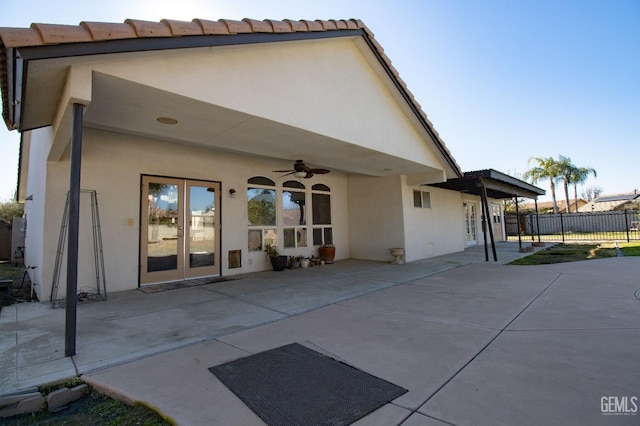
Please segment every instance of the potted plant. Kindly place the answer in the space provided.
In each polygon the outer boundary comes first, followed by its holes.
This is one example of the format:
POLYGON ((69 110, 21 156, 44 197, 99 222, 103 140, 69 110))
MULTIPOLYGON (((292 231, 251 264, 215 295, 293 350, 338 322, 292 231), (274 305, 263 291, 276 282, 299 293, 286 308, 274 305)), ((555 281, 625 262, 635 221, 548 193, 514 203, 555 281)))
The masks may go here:
POLYGON ((335 247, 332 245, 324 245, 319 248, 319 255, 325 262, 325 263, 329 264, 334 262, 335 254, 335 247))
POLYGON ((277 247, 271 244, 266 244, 264 250, 268 257, 269 257, 274 271, 282 271, 286 268, 288 261, 288 257, 283 255, 279 254, 277 247))
POLYGON ((300 267, 300 257, 296 257, 292 256, 289 260, 289 266, 291 269, 295 269, 300 267))

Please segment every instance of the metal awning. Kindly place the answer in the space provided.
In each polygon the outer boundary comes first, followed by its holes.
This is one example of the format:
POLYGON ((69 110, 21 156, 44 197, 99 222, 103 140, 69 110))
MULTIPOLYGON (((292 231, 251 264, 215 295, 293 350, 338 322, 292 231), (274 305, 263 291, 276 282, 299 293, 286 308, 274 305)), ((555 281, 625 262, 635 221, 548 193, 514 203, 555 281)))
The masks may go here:
MULTIPOLYGON (((537 196, 545 194, 545 190, 539 188, 521 180, 492 169, 486 169, 477 171, 465 172, 462 178, 449 179, 445 182, 432 184, 430 186, 472 194, 481 197, 482 212, 482 230, 484 235, 485 257, 486 261, 489 260, 487 240, 487 229, 490 238, 494 261, 497 261, 497 255, 492 226, 486 224, 486 220, 490 216, 489 209, 488 198, 499 199, 515 198, 516 212, 518 209, 518 197, 533 198, 536 202, 536 218, 537 216, 537 196)), ((518 231, 519 247, 522 252, 522 242, 518 231)))
POLYGON ((484 182, 488 198, 501 199, 506 199, 516 197, 521 197, 535 199, 540 195, 544 195, 546 191, 519 179, 513 177, 492 169, 468 172, 464 172, 463 177, 459 178, 450 179, 445 182, 432 184, 430 186, 481 196, 483 191, 480 181, 484 182))

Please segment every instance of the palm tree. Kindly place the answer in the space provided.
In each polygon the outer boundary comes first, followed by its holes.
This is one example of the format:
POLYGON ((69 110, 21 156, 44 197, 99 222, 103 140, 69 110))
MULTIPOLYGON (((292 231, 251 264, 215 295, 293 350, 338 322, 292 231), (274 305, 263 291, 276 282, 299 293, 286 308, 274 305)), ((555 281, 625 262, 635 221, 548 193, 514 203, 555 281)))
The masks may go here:
POLYGON ((575 207, 575 211, 578 212, 578 205, 577 184, 584 184, 590 175, 593 174, 594 177, 597 177, 597 173, 595 169, 588 167, 574 167, 570 175, 570 183, 574 185, 575 207))
POLYGON ((535 160, 537 166, 530 169, 523 174, 523 179, 530 179, 533 184, 535 184, 539 181, 548 179, 550 182, 551 193, 553 201, 553 210, 555 214, 558 211, 555 191, 555 181, 560 175, 558 164, 552 157, 533 157, 528 160, 528 164, 535 160))
POLYGON ((557 164, 560 173, 560 177, 562 177, 565 196, 567 213, 571 213, 570 208, 569 190, 569 186, 571 182, 571 175, 576 166, 572 164, 571 159, 567 157, 560 155, 557 164))

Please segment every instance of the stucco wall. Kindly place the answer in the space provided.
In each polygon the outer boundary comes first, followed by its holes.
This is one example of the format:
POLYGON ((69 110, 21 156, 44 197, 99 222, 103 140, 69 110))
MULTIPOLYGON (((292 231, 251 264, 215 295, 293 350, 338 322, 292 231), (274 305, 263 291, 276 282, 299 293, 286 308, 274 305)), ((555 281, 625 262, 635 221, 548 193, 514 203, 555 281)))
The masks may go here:
POLYGON ((406 260, 410 261, 461 251, 465 248, 464 241, 463 210, 459 192, 424 186, 409 186, 403 185, 403 194, 405 229, 405 242, 406 260), (417 208, 413 206, 413 190, 429 192, 431 204, 430 208, 417 208))
MULTIPOLYGON (((93 129, 84 129, 81 187, 97 191, 106 269, 107 291, 115 291, 136 288, 138 284, 138 262, 140 215, 140 180, 142 174, 215 181, 221 182, 222 200, 221 210, 222 232, 222 274, 227 275, 271 269, 264 252, 248 252, 246 195, 247 179, 253 176, 265 176, 275 180, 280 193, 283 179, 271 170, 289 168, 291 163, 242 156, 93 129), (242 250, 242 268, 227 269, 227 252, 236 249, 242 250), (227 191, 233 187, 238 195, 232 199, 227 191)), ((68 188, 69 159, 67 155, 61 162, 49 163, 48 193, 46 207, 48 211, 44 233, 45 246, 42 273, 46 281, 44 285, 48 295, 64 206, 64 197, 68 188)), ((308 187, 309 199, 311 184, 323 183, 331 188, 333 232, 337 259, 347 258, 350 252, 348 236, 346 177, 338 172, 300 181, 308 187)), ((83 193, 81 203, 81 232, 78 287, 95 286, 89 196, 83 193)), ((282 250, 283 254, 308 256, 314 249, 310 246, 306 248, 282 250)), ((58 290, 58 298, 64 295, 64 283, 58 290)), ((61 282, 66 279, 63 272, 61 282)))
POLYGON ((400 176, 378 177, 349 176, 349 215, 351 246, 351 257, 358 259, 367 259, 384 261, 393 259, 389 253, 388 248, 404 246, 403 204, 402 200, 400 176))
POLYGON ((29 139, 28 143, 30 147, 28 168, 29 172, 25 197, 31 196, 33 200, 25 201, 25 219, 26 223, 25 234, 25 253, 24 262, 26 266, 36 266, 29 273, 30 277, 39 300, 44 301, 49 299, 49 288, 45 284, 44 277, 49 277, 43 269, 43 261, 45 254, 45 240, 43 236, 45 228, 45 205, 48 195, 46 191, 47 156, 51 145, 52 131, 51 127, 47 127, 28 132, 22 137, 29 139))

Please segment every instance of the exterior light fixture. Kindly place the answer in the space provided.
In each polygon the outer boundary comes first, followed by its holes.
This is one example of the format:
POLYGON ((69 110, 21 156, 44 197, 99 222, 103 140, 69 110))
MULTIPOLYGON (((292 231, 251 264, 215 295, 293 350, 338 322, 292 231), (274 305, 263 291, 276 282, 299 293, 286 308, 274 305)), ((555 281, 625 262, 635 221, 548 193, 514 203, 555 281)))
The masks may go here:
POLYGON ((293 173, 293 176, 297 178, 302 178, 306 177, 307 173, 306 171, 297 171, 293 173))

